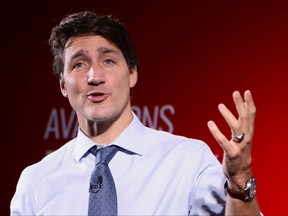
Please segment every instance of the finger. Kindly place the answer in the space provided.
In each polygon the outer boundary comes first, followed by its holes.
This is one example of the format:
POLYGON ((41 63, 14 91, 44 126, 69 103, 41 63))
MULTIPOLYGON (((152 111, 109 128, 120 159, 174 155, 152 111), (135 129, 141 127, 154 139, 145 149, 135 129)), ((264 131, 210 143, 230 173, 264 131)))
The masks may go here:
POLYGON ((248 113, 248 120, 249 126, 251 131, 250 131, 253 135, 254 126, 256 115, 256 107, 254 103, 253 97, 252 96, 251 91, 248 90, 244 92, 245 105, 248 113))
POLYGON ((230 147, 229 142, 225 136, 223 134, 218 128, 216 124, 212 121, 210 119, 207 124, 210 131, 212 135, 215 139, 220 145, 224 151, 228 151, 230 147))
POLYGON ((222 104, 219 104, 218 108, 221 114, 227 123, 230 127, 232 132, 234 133, 232 134, 238 135, 238 133, 241 134, 242 132, 238 121, 232 113, 225 105, 221 103, 222 104))
POLYGON ((241 127, 241 128, 237 128, 238 130, 238 132, 242 133, 244 129, 247 125, 247 119, 248 117, 247 112, 248 114, 246 106, 241 96, 239 91, 234 91, 232 95, 233 96, 233 100, 235 104, 236 109, 239 117, 238 116, 239 122, 241 124, 237 125, 241 127), (241 130, 242 129, 242 132, 241 130))

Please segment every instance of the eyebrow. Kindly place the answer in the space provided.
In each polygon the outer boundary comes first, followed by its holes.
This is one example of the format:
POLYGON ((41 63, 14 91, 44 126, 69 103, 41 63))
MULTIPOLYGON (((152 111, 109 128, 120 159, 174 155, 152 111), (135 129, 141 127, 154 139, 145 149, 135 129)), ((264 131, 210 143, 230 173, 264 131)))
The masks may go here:
POLYGON ((80 56, 84 56, 85 55, 85 51, 83 50, 81 50, 72 55, 70 59, 74 59, 80 56))
MULTIPOLYGON (((97 52, 103 54, 109 53, 113 53, 117 54, 118 52, 112 49, 105 47, 99 47, 98 49, 97 47, 97 52)), ((71 59, 74 59, 80 56, 85 56, 86 51, 82 49, 83 50, 80 50, 71 56, 71 59)))
POLYGON ((112 49, 105 47, 99 47, 97 50, 97 52, 104 54, 109 53, 113 53, 117 54, 118 52, 113 49, 112 49))

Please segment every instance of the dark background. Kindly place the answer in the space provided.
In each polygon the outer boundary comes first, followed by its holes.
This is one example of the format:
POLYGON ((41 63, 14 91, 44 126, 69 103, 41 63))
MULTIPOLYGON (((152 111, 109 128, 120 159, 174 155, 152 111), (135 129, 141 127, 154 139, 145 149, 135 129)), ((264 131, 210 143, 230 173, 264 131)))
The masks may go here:
POLYGON ((168 105, 174 109, 174 113, 167 111, 166 115, 173 125, 173 133, 201 139, 208 143, 221 162, 222 150, 211 135, 206 125, 207 121, 211 119, 215 120, 226 135, 230 136, 229 129, 217 110, 218 103, 223 102, 235 112, 231 97, 233 90, 239 90, 243 93, 246 89, 251 89, 257 108, 256 127, 253 148, 253 173, 258 180, 257 195, 262 212, 266 215, 288 215, 286 204, 288 191, 286 186, 287 156, 288 87, 287 83, 288 31, 288 1, 193 1, 189 0, 167 1, 162 0, 140 1, 125 0, 97 1, 72 0, 68 1, 6 1, 6 6, 1 6, 1 90, 2 130, 1 184, 3 189, 0 198, 0 215, 9 215, 9 206, 21 171, 27 166, 40 160, 49 151, 54 150, 62 145, 72 137, 71 132, 65 137, 62 132, 58 139, 51 135, 46 138, 44 136, 51 110, 56 110, 61 122, 61 109, 69 122, 71 110, 66 99, 61 96, 58 82, 52 73, 50 48, 47 43, 51 28, 55 25, 68 13, 86 9, 101 13, 108 13, 118 17, 130 31, 140 59, 139 79, 133 99, 133 104, 143 110, 147 108, 153 118, 158 119, 155 128, 169 129, 163 120, 159 116, 157 109, 168 105))

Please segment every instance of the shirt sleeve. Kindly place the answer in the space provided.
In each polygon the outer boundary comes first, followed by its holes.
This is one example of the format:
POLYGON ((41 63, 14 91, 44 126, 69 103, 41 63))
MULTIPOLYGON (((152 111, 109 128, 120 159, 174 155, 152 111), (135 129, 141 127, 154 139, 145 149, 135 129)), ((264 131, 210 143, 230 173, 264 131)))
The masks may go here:
POLYGON ((11 216, 20 215, 35 215, 35 201, 33 193, 31 186, 29 175, 30 171, 30 168, 27 168, 22 171, 16 187, 16 191, 11 201, 10 206, 10 214, 11 216))
POLYGON ((199 161, 198 165, 199 165, 198 175, 196 179, 190 192, 190 208, 189 215, 224 215, 225 213, 226 196, 224 192, 224 184, 226 179, 223 173, 222 166, 211 150, 206 144, 201 152, 199 152, 199 161))

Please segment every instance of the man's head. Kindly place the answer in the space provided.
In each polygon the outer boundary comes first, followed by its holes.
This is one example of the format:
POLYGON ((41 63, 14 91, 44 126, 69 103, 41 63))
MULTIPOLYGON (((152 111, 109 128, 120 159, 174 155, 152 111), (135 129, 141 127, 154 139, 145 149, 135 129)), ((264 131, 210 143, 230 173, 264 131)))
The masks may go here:
POLYGON ((59 81, 61 91, 63 96, 68 98, 71 106, 75 110, 80 127, 88 136, 98 137, 96 141, 102 143, 107 143, 117 136, 130 122, 132 118, 130 99, 131 90, 136 85, 138 76, 138 61, 127 30, 120 22, 108 15, 98 15, 92 12, 87 11, 69 15, 63 19, 60 24, 53 28, 50 40, 49 40, 54 56, 54 72, 59 81), (108 130, 111 134, 107 136, 103 135, 105 139, 101 141, 98 135, 107 132, 108 130))
POLYGON ((71 37, 75 37, 89 35, 98 35, 103 37, 107 40, 112 43, 120 49, 127 63, 129 69, 134 67, 138 68, 138 61, 136 53, 131 41, 129 33, 125 26, 121 23, 115 18, 110 15, 99 15, 93 12, 87 11, 71 14, 66 17, 61 21, 59 25, 55 26, 52 30, 49 42, 52 52, 54 56, 53 65, 53 69, 54 73, 59 80, 63 74, 64 62, 64 58, 63 58, 65 47, 67 42, 71 37))

